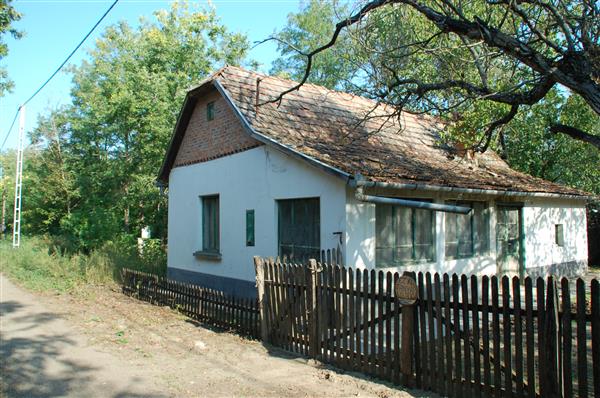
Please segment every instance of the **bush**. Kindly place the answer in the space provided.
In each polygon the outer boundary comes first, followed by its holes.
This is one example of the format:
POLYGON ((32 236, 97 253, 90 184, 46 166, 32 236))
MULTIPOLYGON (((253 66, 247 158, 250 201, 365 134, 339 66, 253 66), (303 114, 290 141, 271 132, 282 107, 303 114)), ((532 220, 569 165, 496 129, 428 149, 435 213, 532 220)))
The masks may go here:
POLYGON ((29 289, 37 291, 45 291, 52 290, 62 292, 70 291, 83 284, 102 284, 120 282, 121 271, 124 267, 162 275, 166 274, 166 257, 164 248, 158 240, 146 240, 143 247, 139 248, 128 239, 122 239, 115 242, 107 242, 102 247, 87 254, 83 253, 70 253, 46 238, 36 237, 22 239, 19 249, 13 249, 10 241, 0 241, 0 271, 5 273, 13 280, 29 289))

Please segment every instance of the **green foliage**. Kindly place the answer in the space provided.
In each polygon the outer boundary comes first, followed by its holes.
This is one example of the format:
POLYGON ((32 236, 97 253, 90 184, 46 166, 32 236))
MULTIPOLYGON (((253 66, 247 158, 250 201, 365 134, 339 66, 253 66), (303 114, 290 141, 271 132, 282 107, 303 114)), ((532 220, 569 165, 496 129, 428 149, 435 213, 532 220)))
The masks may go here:
MULTIPOLYGON (((311 0, 300 12, 289 14, 287 26, 274 35, 278 40, 278 46, 281 56, 273 62, 270 73, 276 75, 298 81, 302 79, 306 63, 306 57, 300 54, 297 50, 307 53, 326 43, 333 33, 335 23, 348 14, 347 7, 331 1, 321 0, 311 0)), ((346 51, 351 43, 348 37, 344 35, 340 39, 337 46, 318 54, 313 60, 313 72, 307 81, 333 89, 348 90, 352 88, 351 82, 354 60, 350 57, 351 53, 346 51)))
MULTIPOLYGON (((335 45, 316 57, 309 80, 332 88, 349 90, 390 104, 402 104, 405 110, 433 113, 446 119, 451 124, 443 139, 474 147, 481 143, 491 122, 504 116, 510 109, 507 105, 465 97, 459 88, 434 91, 411 97, 393 85, 396 79, 432 84, 439 82, 460 80, 489 87, 491 91, 507 90, 514 87, 515 92, 525 91, 531 88, 532 75, 529 68, 502 54, 492 52, 480 43, 470 43, 453 34, 436 34, 438 28, 413 8, 402 5, 387 5, 369 13, 361 22, 343 30, 339 40, 335 45)), ((492 147, 504 156, 512 167, 539 177, 596 193, 600 193, 600 153, 593 147, 560 134, 552 134, 547 127, 555 123, 561 123, 578 128, 591 134, 600 135, 600 119, 579 95, 553 89, 539 102, 532 106, 521 106, 521 112, 492 140, 492 147)), ((288 17, 288 24, 277 36, 291 45, 279 45, 281 56, 274 63, 273 71, 299 80, 304 74, 306 58, 293 50, 293 46, 306 53, 329 41, 335 25, 350 13, 346 7, 340 13, 335 3, 313 0, 306 7, 288 17)), ((523 26, 506 23, 505 9, 476 0, 460 3, 460 10, 466 18, 478 17, 492 25, 502 25, 503 32, 517 36, 522 35, 523 26)), ((545 32, 560 43, 560 32, 556 26, 548 26, 545 32)), ((550 50, 541 43, 531 43, 535 48, 545 54, 550 50)), ((549 23, 547 18, 539 16, 539 27, 549 23)))
MULTIPOLYGON (((4 40, 4 35, 9 34, 17 39, 22 37, 22 32, 18 31, 12 26, 13 22, 17 21, 21 19, 21 14, 15 10, 11 4, 13 0, 0 0, 0 62, 8 53, 8 47, 4 40)), ((12 90, 13 86, 13 82, 8 77, 7 71, 4 67, 0 67, 0 97, 3 97, 6 92, 12 90)))
POLYGON ((46 291, 69 292, 77 289, 85 284, 103 284, 120 281, 121 269, 125 267, 142 271, 165 275, 166 271, 166 262, 164 251, 160 246, 160 242, 152 242, 146 246, 140 255, 136 247, 124 242, 108 242, 102 247, 93 251, 88 255, 82 254, 71 254, 64 252, 62 248, 53 245, 53 240, 46 238, 23 238, 18 249, 12 249, 11 241, 0 241, 0 272, 6 273, 9 277, 28 289, 36 291, 46 291))
MULTIPOLYGON (((72 103, 41 118, 31 136, 32 145, 25 154, 22 231, 26 236, 47 234, 62 251, 92 253, 96 250, 107 250, 109 242, 117 242, 120 249, 126 248, 129 254, 136 249, 136 240, 142 228, 148 227, 161 243, 147 249, 164 251, 167 221, 167 198, 159 192, 155 182, 186 91, 223 64, 240 64, 245 58, 249 45, 245 36, 229 32, 220 22, 213 9, 192 5, 186 2, 174 2, 170 9, 156 12, 152 20, 143 20, 137 29, 124 22, 108 27, 82 64, 71 69, 73 76, 72 103)), ((8 211, 12 214, 12 199, 8 211)))
POLYGON ((72 159, 70 163, 80 199, 70 215, 62 219, 61 227, 72 237, 76 246, 87 248, 96 247, 120 234, 139 235, 140 229, 147 225, 161 237, 166 235, 166 200, 154 185, 156 173, 160 166, 186 90, 223 63, 239 64, 249 47, 245 37, 227 32, 211 9, 194 11, 185 3, 174 3, 170 11, 157 11, 155 24, 145 20, 137 31, 123 23, 109 28, 91 53, 91 60, 74 69, 73 105, 67 112, 64 126, 68 129, 69 149, 72 159))
POLYGON ((506 136, 506 153, 509 164, 517 169, 548 180, 575 187, 591 193, 600 194, 600 152, 591 146, 560 134, 554 134, 549 131, 547 126, 554 122, 568 124, 597 135, 600 134, 600 117, 594 113, 585 105, 580 97, 574 95, 566 97, 557 92, 553 91, 541 102, 531 107, 528 111, 518 116, 508 127, 511 131, 506 136))

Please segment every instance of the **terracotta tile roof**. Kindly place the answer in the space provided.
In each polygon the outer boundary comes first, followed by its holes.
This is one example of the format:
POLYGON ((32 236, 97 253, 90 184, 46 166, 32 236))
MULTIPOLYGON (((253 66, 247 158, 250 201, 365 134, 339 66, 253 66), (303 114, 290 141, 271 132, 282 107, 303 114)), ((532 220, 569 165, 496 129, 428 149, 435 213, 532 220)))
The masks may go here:
POLYGON ((346 93, 332 91, 320 86, 308 84, 293 92, 286 95, 279 105, 274 103, 262 105, 256 110, 257 79, 259 79, 259 102, 263 102, 276 97, 282 91, 293 86, 296 82, 249 71, 236 67, 228 66, 214 73, 213 78, 220 83, 244 117, 255 131, 292 149, 351 175, 361 174, 366 180, 402 183, 415 183, 466 188, 531 192, 542 192, 584 196, 586 193, 512 170, 498 155, 491 151, 476 155, 475 160, 469 160, 439 142, 439 132, 444 126, 432 117, 417 115, 405 112, 400 119, 386 117, 389 113, 385 106, 366 98, 346 93))

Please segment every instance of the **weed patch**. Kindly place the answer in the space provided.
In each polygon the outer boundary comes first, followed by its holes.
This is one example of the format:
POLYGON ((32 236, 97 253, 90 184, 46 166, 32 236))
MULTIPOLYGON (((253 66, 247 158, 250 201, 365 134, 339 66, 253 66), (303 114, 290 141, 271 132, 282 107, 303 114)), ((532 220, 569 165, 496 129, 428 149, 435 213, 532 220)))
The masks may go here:
POLYGON ((141 253, 134 247, 129 247, 109 242, 99 249, 95 250, 88 254, 78 253, 70 254, 55 248, 46 239, 35 237, 33 238, 23 238, 19 248, 13 249, 10 241, 0 241, 0 270, 16 282, 29 290, 42 291, 70 292, 86 284, 108 284, 120 281, 121 269, 125 267, 162 275, 166 274, 166 257, 160 247, 151 244, 147 245, 141 253))

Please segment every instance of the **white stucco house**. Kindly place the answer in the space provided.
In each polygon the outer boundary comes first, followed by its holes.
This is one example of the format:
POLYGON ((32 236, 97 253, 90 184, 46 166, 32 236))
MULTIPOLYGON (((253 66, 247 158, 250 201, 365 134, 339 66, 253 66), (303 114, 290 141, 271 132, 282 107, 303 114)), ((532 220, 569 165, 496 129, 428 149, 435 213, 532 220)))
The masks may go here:
POLYGON ((189 281, 241 294, 254 295, 253 256, 286 256, 298 259, 317 256, 320 249, 341 248, 346 266, 398 270, 423 270, 448 273, 545 275, 549 273, 578 274, 587 268, 586 204, 587 194, 512 170, 493 151, 475 155, 439 142, 440 124, 433 118, 406 113, 399 118, 388 118, 385 107, 368 99, 308 84, 284 97, 279 103, 265 103, 295 83, 230 66, 220 69, 187 93, 158 181, 168 187, 169 203, 168 276, 172 278, 189 281))

